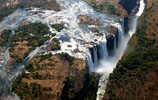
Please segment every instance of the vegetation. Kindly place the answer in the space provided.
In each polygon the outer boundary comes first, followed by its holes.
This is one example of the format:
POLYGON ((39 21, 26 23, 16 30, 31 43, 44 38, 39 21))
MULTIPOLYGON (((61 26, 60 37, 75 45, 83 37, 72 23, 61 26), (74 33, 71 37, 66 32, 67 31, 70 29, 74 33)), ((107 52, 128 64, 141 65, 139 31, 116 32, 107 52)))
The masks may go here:
POLYGON ((74 77, 68 77, 66 81, 65 80, 65 85, 62 91, 62 94, 61 99, 64 100, 71 100, 72 96, 73 98, 74 90, 73 92, 74 88, 75 81, 74 77))
POLYGON ((36 72, 37 69, 33 67, 35 66, 32 64, 28 64, 26 67, 27 70, 31 72, 27 74, 24 72, 18 76, 14 82, 13 81, 12 87, 12 91, 13 91, 19 96, 21 100, 41 100, 45 99, 48 100, 54 96, 50 93, 48 92, 52 91, 52 88, 50 87, 43 87, 39 84, 37 82, 33 82, 29 83, 28 82, 24 82, 23 79, 28 79, 28 80, 32 79, 34 80, 38 80, 42 79, 42 77, 39 72, 36 72))
POLYGON ((0 34, 0 45, 1 47, 5 47, 7 45, 11 32, 11 30, 3 30, 0 34))
MULTIPOLYGON (((47 72, 48 69, 44 69, 47 65, 48 64, 50 64, 50 62, 49 62, 52 56, 50 52, 50 54, 44 55, 40 55, 36 57, 35 58, 35 59, 29 62, 26 66, 26 70, 30 72, 30 73, 27 74, 25 73, 20 74, 17 78, 13 83, 12 86, 12 90, 22 99, 26 100, 30 99, 41 100, 45 99, 46 100, 50 100, 50 98, 52 99, 54 95, 52 93, 52 88, 50 87, 45 87, 47 86, 42 87, 43 85, 41 84, 40 86, 39 82, 36 82, 36 80, 40 80, 43 81, 48 79, 52 80, 55 78, 51 79, 52 76, 47 73, 40 73, 40 71, 47 72), (29 82, 26 81, 26 82, 23 80, 27 79, 29 82), (44 63, 47 58, 47 60, 45 64, 42 63, 44 63), (42 67, 44 68, 41 68, 42 67), (30 82, 32 83, 29 83, 30 82)), ((75 83, 75 79, 72 77, 71 77, 67 80, 69 80, 69 86, 73 88, 75 83)), ((65 58, 70 60, 70 58, 66 55, 63 54, 63 55, 65 58)), ((54 66, 50 65, 47 66, 52 66, 48 68, 51 70, 50 68, 54 66)), ((59 56, 58 54, 57 56, 59 56)))
POLYGON ((41 36, 46 35, 44 34, 49 34, 50 33, 49 29, 46 25, 39 22, 35 22, 37 23, 33 23, 21 26, 16 30, 16 33, 20 32, 18 33, 29 34, 30 33, 34 35, 41 36))
MULTIPOLYGON (((109 79, 108 86, 106 92, 108 94, 109 100, 116 100, 115 96, 119 94, 120 91, 119 90, 120 87, 117 86, 121 85, 125 86, 129 84, 130 84, 130 80, 133 78, 139 80, 144 84, 145 80, 143 80, 149 69, 156 69, 156 68, 158 65, 158 48, 156 40, 149 35, 152 34, 152 31, 156 31, 154 29, 149 31, 150 28, 152 24, 156 24, 155 22, 153 23, 149 22, 152 20, 148 20, 151 18, 150 15, 152 13, 151 8, 147 8, 145 11, 145 12, 141 18, 140 21, 136 34, 134 37, 134 38, 137 42, 133 44, 131 41, 133 47, 129 49, 133 49, 132 51, 128 52, 129 53, 125 55, 117 65, 112 74, 110 74, 109 79)), ((133 85, 133 83, 134 79, 132 82, 133 86, 137 86, 137 84, 135 81, 133 85)), ((123 89, 123 88, 124 87, 120 88, 123 89)), ((155 86, 150 86, 153 87, 155 86)))
POLYGON ((35 70, 33 66, 33 64, 30 63, 26 65, 26 70, 30 72, 36 71, 35 70))
POLYGON ((7 6, 1 7, 2 5, 1 4, 4 4, 2 3, 7 1, 0 1, 0 22, 1 21, 6 17, 11 14, 16 10, 18 9, 22 9, 30 7, 37 7, 45 9, 59 11, 60 9, 59 3, 58 5, 55 0, 49 1, 47 1, 39 0, 39 2, 37 1, 20 1, 19 4, 7 6))
POLYGON ((59 57, 65 61, 68 61, 70 64, 71 66, 73 63, 74 57, 68 55, 70 54, 66 53, 62 53, 58 55, 61 56, 59 57))
POLYGON ((96 11, 106 13, 110 15, 116 15, 120 16, 120 12, 115 8, 115 6, 105 2, 99 5, 98 5, 94 2, 90 3, 90 4, 96 11))
POLYGON ((64 30, 64 24, 54 24, 50 26, 53 28, 55 28, 59 33, 63 28, 64 30))
POLYGON ((84 97, 84 99, 82 100, 96 100, 97 94, 96 95, 98 88, 98 79, 96 78, 97 77, 92 74, 89 74, 88 77, 89 82, 87 88, 86 86, 86 91, 84 97))
POLYGON ((68 77, 66 83, 65 81, 65 85, 63 89, 61 99, 63 100, 67 99, 65 100, 96 100, 96 97, 97 93, 96 95, 98 88, 98 80, 94 75, 89 73, 89 75, 88 73, 85 77, 85 81, 84 86, 79 92, 75 93, 74 89, 74 85, 76 81, 75 80, 73 77, 68 77))
POLYGON ((20 63, 21 62, 28 56, 31 51, 35 49, 35 47, 38 47, 44 44, 44 42, 45 42, 51 38, 49 36, 45 36, 45 35, 50 34, 49 28, 44 24, 37 22, 38 23, 33 23, 26 25, 18 27, 18 29, 14 32, 16 33, 12 38, 11 36, 10 51, 9 49, 10 53, 10 54, 12 58, 16 59, 16 62, 20 63), (22 53, 24 54, 20 55, 17 53, 17 49, 20 50, 21 54, 22 53))
POLYGON ((51 49, 52 51, 56 50, 60 50, 61 49, 59 40, 55 38, 54 37, 53 41, 55 44, 56 45, 51 45, 51 49))
POLYGON ((0 21, 1 21, 6 17, 15 11, 15 9, 11 7, 5 7, 1 9, 0 10, 0 21))
POLYGON ((29 99, 38 100, 36 99, 41 100, 43 99, 39 97, 41 97, 41 96, 46 98, 43 98, 48 100, 52 95, 48 94, 44 93, 46 94, 43 94, 44 91, 51 91, 51 88, 46 88, 40 87, 42 86, 34 82, 29 83, 31 84, 25 83, 23 83, 20 79, 19 81, 17 80, 12 84, 12 88, 15 93, 21 98, 19 99, 25 100, 29 99))
POLYGON ((27 76, 26 78, 26 75, 19 75, 17 79, 14 81, 12 86, 13 90, 21 99, 26 100, 30 99, 37 100, 48 100, 55 99, 52 97, 59 97, 60 95, 62 100, 95 100, 96 94, 97 93, 98 79, 94 76, 88 74, 86 69, 83 69, 83 73, 82 70, 78 69, 78 65, 76 65, 78 62, 78 60, 76 64, 73 57, 69 56, 67 53, 63 53, 58 55, 53 56, 50 54, 45 55, 41 55, 37 56, 27 63, 26 70, 30 72, 27 76), (65 82, 65 85, 63 89, 59 91, 59 93, 54 92, 54 90, 53 86, 56 86, 56 84, 62 85, 62 87, 65 82), (81 80, 76 80, 76 77, 86 78, 84 79, 86 80, 82 79, 82 81, 85 83, 80 82, 81 80), (70 69, 71 65, 66 63, 69 62, 70 63, 77 66, 74 67, 76 68, 71 68, 70 69), (64 75, 60 74, 62 70, 60 70, 64 67, 63 72, 67 72, 64 75), (47 87, 47 84, 50 84, 52 87, 47 87), (59 80, 59 82, 56 82, 52 80, 59 80), (59 63, 65 63, 65 66, 62 66, 64 65, 59 63), (82 94, 82 96, 80 96, 77 94, 82 94), (80 75, 81 73, 84 74, 80 76, 80 75), (64 94, 61 96, 60 93, 64 94), (82 83, 83 85, 85 87, 82 87, 82 83), (87 95, 85 96, 83 98, 83 95, 87 95), (82 99, 85 97, 87 99, 82 99), (55 69, 58 68, 59 68, 59 70, 55 69), (76 71, 74 74, 74 70, 76 71), (79 76, 75 76, 77 75, 75 74, 79 75, 79 76), (75 96, 77 95, 80 97, 75 96), (75 63, 73 64, 72 62, 73 62, 75 63), (68 71, 68 75, 67 73, 68 71), (27 86, 27 90, 26 88, 27 86))
POLYGON ((33 4, 32 6, 45 9, 50 10, 52 10, 59 11, 60 9, 59 3, 58 5, 55 0, 53 0, 51 1, 47 2, 49 1, 41 1, 43 2, 33 4))
POLYGON ((42 79, 42 75, 41 75, 37 72, 36 72, 32 74, 32 78, 35 79, 42 79))
POLYGON ((37 56, 40 58, 40 62, 41 61, 45 60, 51 57, 52 55, 50 52, 49 54, 37 56))

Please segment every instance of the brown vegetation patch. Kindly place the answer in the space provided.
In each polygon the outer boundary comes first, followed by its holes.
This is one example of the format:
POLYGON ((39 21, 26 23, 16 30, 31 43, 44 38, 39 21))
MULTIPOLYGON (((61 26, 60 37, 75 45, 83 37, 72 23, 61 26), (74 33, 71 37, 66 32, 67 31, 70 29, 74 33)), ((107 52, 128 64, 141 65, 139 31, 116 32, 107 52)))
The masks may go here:
POLYGON ((146 22, 147 27, 146 31, 147 35, 147 37, 157 42, 154 43, 156 43, 155 46, 157 46, 158 44, 158 18, 157 20, 158 16, 158 1, 156 0, 148 0, 147 4, 146 13, 144 15, 144 17, 143 17, 146 22))
POLYGON ((25 59, 24 58, 25 53, 30 49, 28 48, 32 48, 26 45, 29 43, 27 41, 23 41, 21 42, 16 42, 16 46, 15 44, 14 49, 13 51, 10 51, 10 55, 13 56, 15 56, 21 59, 25 59))
MULTIPOLYGON (((22 84, 28 84, 29 87, 31 83, 34 83, 39 84, 42 90, 42 94, 39 94, 35 99, 42 100, 41 98, 43 98, 46 100, 55 100, 59 99, 66 81, 67 81, 67 78, 72 78, 75 80, 73 90, 75 90, 75 92, 78 92, 83 88, 84 78, 87 72, 86 65, 85 61, 80 59, 75 59, 72 61, 72 65, 69 61, 63 59, 61 56, 62 55, 55 55, 53 56, 50 54, 46 55, 40 56, 34 58, 30 61, 29 62, 28 66, 29 66, 30 63, 33 68, 29 67, 25 67, 29 69, 27 70, 30 71, 30 72, 27 77, 22 78, 22 79, 18 88, 17 86, 17 90, 22 90, 23 86, 22 84), (44 94, 50 95, 50 98, 44 97, 43 93, 44 94), (44 90, 46 89, 49 89, 49 91, 44 90)), ((30 95, 29 97, 25 98, 27 97, 21 97, 25 100, 29 100, 27 99, 28 98, 31 100, 34 98, 30 96, 34 94, 31 94, 30 95)), ((29 89, 30 93, 32 93, 31 90, 30 91, 29 89)))

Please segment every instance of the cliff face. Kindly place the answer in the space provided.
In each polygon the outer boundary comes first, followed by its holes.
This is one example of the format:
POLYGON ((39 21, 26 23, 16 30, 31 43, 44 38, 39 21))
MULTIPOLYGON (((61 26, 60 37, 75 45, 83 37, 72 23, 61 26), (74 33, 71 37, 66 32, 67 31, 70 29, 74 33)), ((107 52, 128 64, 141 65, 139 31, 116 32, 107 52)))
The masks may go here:
POLYGON ((131 38, 127 52, 124 56, 119 62, 113 73, 110 75, 108 84, 107 85, 106 92, 104 96, 103 100, 150 100, 157 100, 158 96, 158 92, 157 94, 158 88, 158 83, 157 79, 158 79, 156 76, 158 75, 158 54, 157 49, 158 51, 157 43, 158 45, 157 38, 157 29, 156 29, 158 21, 154 19, 158 18, 157 17, 157 13, 156 12, 158 8, 157 9, 158 1, 156 0, 147 0, 147 3, 146 8, 143 15, 141 16, 136 34, 131 38))
POLYGON ((129 13, 127 14, 131 14, 133 10, 137 8, 139 2, 137 1, 139 0, 120 0, 119 4, 123 6, 122 7, 129 13))
POLYGON ((114 16, 118 17, 122 19, 124 19, 125 32, 127 32, 129 28, 129 25, 128 27, 131 17, 138 11, 139 1, 140 0, 85 0, 87 3, 91 5, 94 9, 95 10, 99 12, 105 13, 109 15, 110 16, 114 16))

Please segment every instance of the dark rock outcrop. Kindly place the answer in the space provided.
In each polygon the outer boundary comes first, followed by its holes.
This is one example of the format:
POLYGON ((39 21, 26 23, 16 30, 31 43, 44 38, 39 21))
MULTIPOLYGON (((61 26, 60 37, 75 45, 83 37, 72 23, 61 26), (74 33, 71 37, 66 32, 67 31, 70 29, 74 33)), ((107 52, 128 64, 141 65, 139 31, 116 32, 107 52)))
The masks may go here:
POLYGON ((107 40, 107 48, 109 55, 113 55, 114 51, 115 48, 116 50, 115 45, 117 48, 118 44, 118 39, 119 41, 118 33, 119 35, 118 30, 116 27, 110 25, 110 26, 105 27, 105 29, 108 35, 106 36, 107 40))

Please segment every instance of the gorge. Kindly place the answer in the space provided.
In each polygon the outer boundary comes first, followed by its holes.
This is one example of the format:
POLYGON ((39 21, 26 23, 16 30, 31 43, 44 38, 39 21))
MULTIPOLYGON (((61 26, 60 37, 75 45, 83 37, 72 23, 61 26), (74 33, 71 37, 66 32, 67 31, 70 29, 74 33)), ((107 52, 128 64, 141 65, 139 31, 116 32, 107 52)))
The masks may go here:
POLYGON ((12 81, 16 79, 16 78, 21 72, 25 71, 25 65, 34 58, 39 55, 46 55, 50 54, 55 55, 63 53, 67 53, 77 59, 87 60, 86 61, 89 68, 90 72, 95 72, 93 73, 99 74, 99 82, 97 94, 97 100, 101 100, 103 98, 109 76, 109 74, 113 72, 113 70, 118 62, 121 58, 127 46, 129 40, 136 31, 137 23, 138 19, 143 12, 145 7, 144 0, 140 0, 138 11, 134 15, 130 15, 127 24, 125 24, 125 20, 115 17, 111 17, 105 14, 98 12, 94 11, 92 7, 85 2, 81 0, 75 0, 77 1, 69 0, 56 0, 60 5, 62 9, 59 11, 40 9, 41 8, 21 9, 17 10, 12 14, 5 18, 0 24, 0 31, 5 30, 3 29, 8 29, 12 30, 12 35, 15 35, 17 29, 24 23, 31 23, 40 22, 47 25, 51 33, 56 33, 55 38, 51 34, 49 40, 45 41, 42 45, 35 47, 35 49, 31 51, 27 57, 20 63, 14 64, 12 69, 7 67, 8 63, 6 62, 10 59, 9 52, 9 48, 5 48, 7 52, 3 52, 3 57, 4 61, 1 66, 0 75, 1 82, 0 83, 0 96, 5 99, 8 100, 8 99, 13 100, 14 97, 17 100, 18 97, 13 93, 11 89, 12 81), (47 51, 46 49, 48 45, 50 45, 54 38, 59 40, 61 49, 53 51, 54 50, 47 51), (64 24, 64 28, 60 31, 57 30, 51 26, 53 24, 64 24), (124 30, 128 27, 128 31, 124 30), (112 29, 112 31, 107 29, 108 28, 112 29), (115 30, 115 33, 112 32, 115 30))

